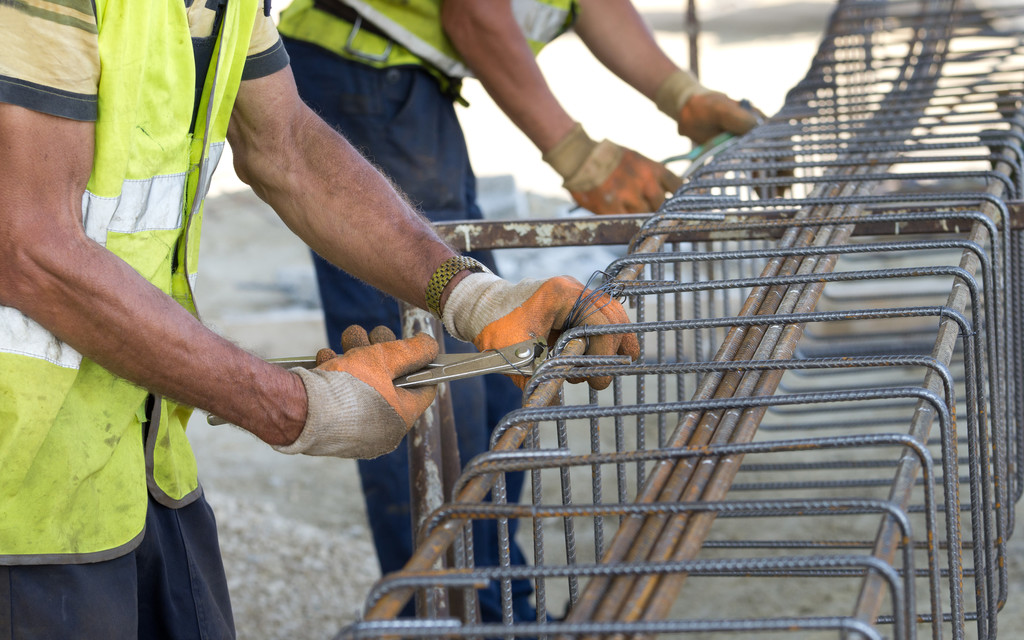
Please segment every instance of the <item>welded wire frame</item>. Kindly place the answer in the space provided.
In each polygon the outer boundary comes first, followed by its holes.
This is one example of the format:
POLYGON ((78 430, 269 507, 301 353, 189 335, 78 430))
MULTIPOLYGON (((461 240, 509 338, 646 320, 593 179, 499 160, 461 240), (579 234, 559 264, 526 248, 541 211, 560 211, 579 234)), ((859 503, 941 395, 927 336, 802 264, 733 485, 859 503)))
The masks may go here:
POLYGON ((344 630, 342 637, 780 637, 995 638, 1008 584, 1005 541, 1014 533, 1013 506, 1024 490, 1021 332, 1022 236, 1010 228, 1007 202, 1021 201, 1024 185, 1024 6, 979 12, 946 0, 898 1, 840 0, 805 79, 790 91, 783 110, 703 166, 692 168, 687 184, 635 233, 626 254, 607 267, 605 287, 629 304, 632 323, 601 329, 569 328, 526 389, 524 405, 495 426, 491 451, 467 462, 446 503, 424 519, 420 546, 404 570, 384 577, 368 597, 365 619, 344 630), (474 565, 471 521, 497 519, 499 547, 508 548, 510 522, 519 521, 519 541, 533 553, 529 567, 474 565), (643 354, 638 362, 581 356, 586 338, 598 331, 637 333, 643 354), (475 589, 495 581, 503 587, 505 624, 478 624, 474 603, 475 589), (511 589, 514 580, 530 580, 538 610, 537 621, 512 620, 511 589), (526 504, 506 504, 505 481, 510 472, 529 478, 526 504), (438 594, 413 621, 391 619, 416 593, 438 594), (599 392, 562 382, 587 375, 611 375, 612 386, 599 392), (460 620, 435 601, 462 602, 460 620))

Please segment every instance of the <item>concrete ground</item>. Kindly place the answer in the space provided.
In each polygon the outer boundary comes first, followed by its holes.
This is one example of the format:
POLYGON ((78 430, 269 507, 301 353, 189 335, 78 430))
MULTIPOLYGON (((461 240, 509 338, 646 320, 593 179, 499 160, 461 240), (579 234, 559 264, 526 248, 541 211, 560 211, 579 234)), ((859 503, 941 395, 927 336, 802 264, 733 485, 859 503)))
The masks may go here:
MULTIPOLYGON (((240 638, 260 640, 326 638, 357 616, 366 593, 378 575, 353 461, 283 456, 233 426, 210 427, 198 412, 189 428, 208 497, 219 517, 221 538, 240 638)), ((197 291, 201 314, 210 327, 264 357, 313 354, 325 341, 308 251, 232 173, 228 155, 218 172, 207 208, 201 257, 202 272, 197 291)), ((752 102, 770 115, 781 106, 786 91, 804 75, 833 2, 826 0, 729 0, 700 4, 704 33, 701 42, 703 83, 752 102)), ((555 42, 540 56, 541 65, 562 104, 597 138, 607 137, 658 160, 687 151, 688 143, 677 135, 672 122, 594 61, 571 33, 555 42)), ((475 81, 468 82, 465 92, 472 107, 460 110, 487 213, 496 217, 565 215, 570 207, 556 174, 540 161, 540 153, 497 109, 475 81)), ((582 279, 610 261, 606 250, 523 253, 502 259, 508 277, 571 273, 582 279)), ((665 50, 684 67, 687 63, 681 0, 637 0, 637 4, 665 50)), ((1024 623, 1020 611, 1024 554, 1017 543, 1011 557, 1012 599, 1001 617, 1001 638, 1024 637, 1024 623)))

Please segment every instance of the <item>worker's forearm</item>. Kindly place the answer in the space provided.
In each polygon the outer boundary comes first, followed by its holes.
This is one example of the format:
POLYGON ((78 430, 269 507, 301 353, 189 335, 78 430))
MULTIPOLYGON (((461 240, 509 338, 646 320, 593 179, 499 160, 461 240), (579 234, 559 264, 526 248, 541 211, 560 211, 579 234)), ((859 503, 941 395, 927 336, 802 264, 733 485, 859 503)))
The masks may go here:
POLYGON ((430 277, 439 264, 456 253, 438 238, 429 223, 404 200, 380 173, 355 151, 347 141, 303 106, 292 113, 287 131, 275 132, 260 128, 260 117, 250 112, 236 113, 229 135, 239 175, 276 211, 291 229, 322 257, 360 279, 396 297, 425 308, 425 289, 430 277))
POLYGON ((128 265, 102 247, 83 237, 70 239, 55 237, 50 246, 38 245, 17 264, 4 265, 18 269, 19 277, 6 279, 2 303, 19 309, 72 347, 110 371, 142 387, 181 402, 208 410, 249 430, 270 444, 287 444, 297 437, 305 418, 305 391, 295 375, 266 363, 213 333, 173 300, 146 281, 128 265))
POLYGON ((645 96, 653 100, 660 85, 678 66, 666 55, 657 43, 630 0, 581 0, 580 15, 575 26, 575 31, 594 54, 608 69, 645 96))
POLYGON ((0 157, 4 157, 4 171, 0 173, 0 226, 4 231, 5 250, 0 253, 0 305, 17 309, 99 365, 145 389, 218 414, 273 444, 292 442, 301 430, 306 414, 306 395, 298 377, 259 360, 209 331, 182 307, 142 277, 124 261, 86 236, 82 224, 82 195, 90 174, 93 156, 94 125, 47 115, 0 103, 0 157))
POLYGON ((444 27, 453 44, 494 101, 518 128, 544 153, 552 148, 573 128, 574 120, 561 106, 547 84, 530 48, 513 16, 509 0, 494 0, 484 3, 474 0, 445 0, 442 9, 444 27))

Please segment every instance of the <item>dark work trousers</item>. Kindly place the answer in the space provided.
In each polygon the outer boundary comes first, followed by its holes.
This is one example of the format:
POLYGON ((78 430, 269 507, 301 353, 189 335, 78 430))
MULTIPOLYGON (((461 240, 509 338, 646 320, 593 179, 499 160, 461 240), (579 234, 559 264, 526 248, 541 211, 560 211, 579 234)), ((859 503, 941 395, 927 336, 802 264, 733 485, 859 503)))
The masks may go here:
MULTIPOLYGON (((285 39, 298 89, 304 101, 389 178, 427 218, 434 222, 482 218, 476 199, 476 186, 462 131, 451 99, 442 93, 436 80, 417 66, 377 69, 341 58, 321 48, 299 41, 285 39)), ((412 546, 407 448, 404 442, 394 453, 358 464, 370 525, 383 573, 399 570, 410 558, 412 546)), ((330 345, 340 353, 340 334, 348 325, 387 326, 400 335, 398 303, 313 255, 330 345)), ((462 463, 488 449, 491 430, 506 413, 521 406, 521 393, 505 376, 494 375, 451 383, 451 390, 462 463)), ((474 548, 477 566, 495 566, 498 562, 497 527, 493 519, 474 523, 474 548)), ((532 620, 535 615, 530 600, 532 588, 526 580, 513 583, 515 619, 532 620)), ((502 620, 498 583, 479 593, 483 621, 502 620)), ((523 480, 521 474, 510 474, 507 479, 509 503, 518 502, 523 480)), ((473 346, 447 337, 445 347, 448 352, 473 351, 473 346)), ((467 254, 495 269, 490 251, 467 254)), ((525 564, 521 550, 512 544, 512 564, 525 564)), ((412 615, 411 604, 403 615, 412 615)))
POLYGON ((236 638, 213 512, 203 496, 182 509, 167 509, 150 498, 144 538, 135 550, 110 561, 76 565, 0 566, 0 640, 52 640, 56 639, 99 640, 220 640, 236 638))

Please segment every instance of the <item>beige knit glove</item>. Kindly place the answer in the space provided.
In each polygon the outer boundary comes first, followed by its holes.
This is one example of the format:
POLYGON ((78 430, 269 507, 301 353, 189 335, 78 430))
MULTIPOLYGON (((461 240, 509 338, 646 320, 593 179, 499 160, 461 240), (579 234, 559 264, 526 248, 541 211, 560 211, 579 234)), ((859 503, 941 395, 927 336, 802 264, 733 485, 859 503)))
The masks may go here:
POLYGON ((306 390, 308 403, 306 422, 298 438, 292 444, 273 447, 282 453, 367 459, 377 457, 395 449, 415 421, 432 402, 436 394, 435 385, 408 389, 395 388, 392 381, 397 377, 420 370, 437 357, 439 347, 434 339, 424 334, 405 340, 396 340, 389 330, 373 332, 378 338, 371 341, 360 327, 349 327, 343 335, 344 355, 336 356, 331 350, 321 350, 317 357, 319 366, 311 370, 296 368, 290 370, 300 376, 306 390))
POLYGON ((491 273, 472 273, 459 282, 451 292, 444 307, 442 321, 447 331, 456 338, 465 342, 472 342, 488 324, 507 315, 536 292, 545 281, 537 279, 523 279, 516 285, 491 273))
MULTIPOLYGON (((514 285, 490 273, 475 273, 466 277, 456 285, 447 299, 442 318, 446 328, 454 337, 471 342, 480 350, 499 349, 531 339, 543 340, 552 346, 568 323, 593 326, 629 322, 628 316, 621 304, 606 295, 589 297, 591 292, 575 279, 567 276, 558 276, 544 280, 526 279, 514 285), (578 300, 589 300, 574 311, 578 300)), ((640 355, 637 337, 633 334, 601 334, 596 332, 588 338, 587 355, 627 355, 634 359, 640 355)), ((587 380, 594 389, 604 389, 611 381, 610 376, 587 380)), ((523 376, 513 375, 511 379, 522 388, 527 381, 523 376)))

